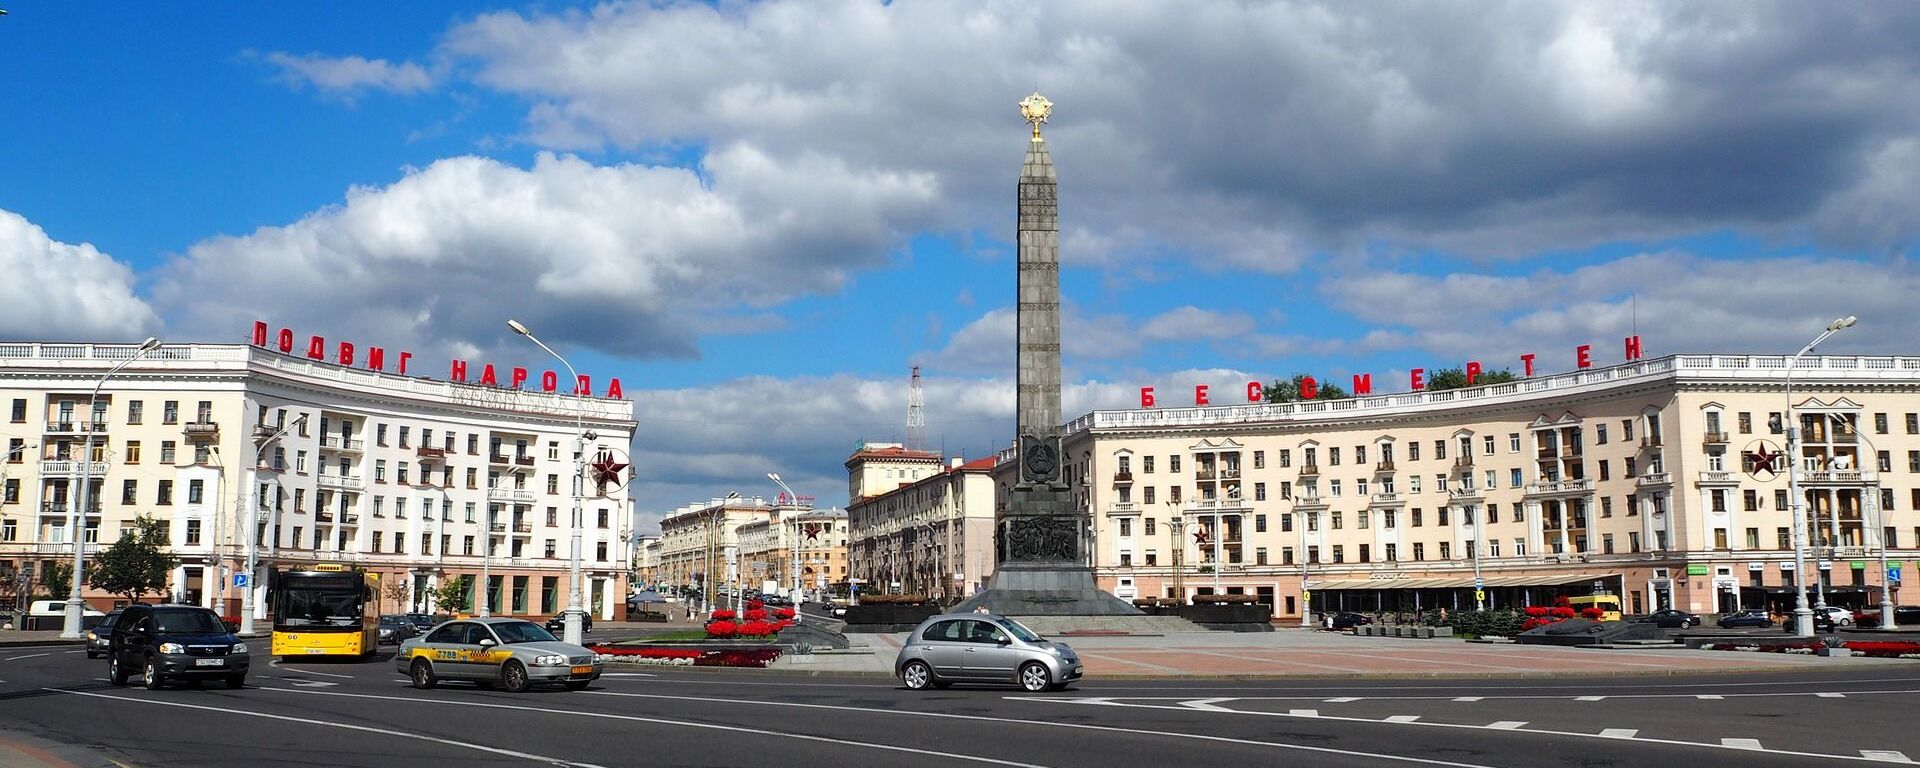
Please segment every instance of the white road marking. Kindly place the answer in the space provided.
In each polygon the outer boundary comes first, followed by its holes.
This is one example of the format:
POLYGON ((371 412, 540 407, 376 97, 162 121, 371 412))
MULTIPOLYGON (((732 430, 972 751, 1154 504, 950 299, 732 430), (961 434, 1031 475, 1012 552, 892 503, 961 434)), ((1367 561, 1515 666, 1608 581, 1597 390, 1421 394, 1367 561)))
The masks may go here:
POLYGON ((1412 723, 1418 721, 1421 716, 1417 715, 1394 715, 1385 718, 1385 722, 1402 723, 1412 723))
POLYGON ((37 653, 11 657, 0 661, 14 661, 24 659, 48 656, 52 654, 50 653, 37 653))
POLYGON ((1705 694, 1701 694, 1694 697, 1700 700, 1722 700, 1724 697, 1720 695, 1705 694))
POLYGON ((44 691, 150 705, 174 707, 248 717, 252 717, 392 736, 400 738, 412 739, 522 759, 578 768, 605 768, 594 764, 564 760, 564 759, 440 738, 404 731, 368 726, 312 720, 289 716, 222 707, 204 706, 171 701, 49 688, 43 688, 44 691))
POLYGON ((719 724, 672 720, 661 718, 598 712, 444 699, 419 699, 404 697, 263 687, 262 690, 301 694, 398 701, 414 704, 433 704, 506 710, 655 724, 752 734, 779 739, 794 739, 819 742, 840 746, 857 746, 880 750, 1019 768, 1049 768, 1042 765, 871 742, 863 742, 798 733, 719 724))
POLYGON ((1575 701, 1588 702, 1601 701, 1608 697, 1602 696, 1581 696, 1575 698, 1575 701))
POLYGON ((340 684, 337 683, 322 681, 291 680, 290 684, 299 687, 315 688, 320 687, 333 687, 340 684))
POLYGON ((1825 698, 1844 698, 1845 694, 1834 692, 1822 692, 1814 694, 1816 697, 1825 698))
MULTIPOLYGON (((1523 695, 1459 696, 1380 696, 1328 698, 1321 696, 1235 696, 1235 700, 1254 701, 1310 701, 1339 702, 1365 700, 1370 701, 1449 701, 1460 702, 1493 701, 1595 701, 1609 699, 1697 699, 1716 700, 1738 698, 1805 697, 1838 698, 1861 695, 1920 695, 1920 689, 1876 689, 1844 692, 1813 692, 1809 691, 1708 694, 1687 694, 1523 695)), ((1190 696, 1123 696, 1110 697, 1138 701, 1186 701, 1190 696)), ((1082 689, 1106 692, 1120 689, 1103 686, 1082 689)), ((1231 691, 1241 689, 1221 688, 1214 690, 1231 691)))
POLYGON ((1527 721, 1496 721, 1486 726, 1488 729, 1513 730, 1519 729, 1526 725, 1527 721))
POLYGON ((1638 729, 1614 728, 1608 728, 1602 730, 1598 735, 1602 737, 1629 739, 1633 738, 1638 734, 1638 729))
POLYGON ((1764 751, 1764 748, 1757 739, 1749 738, 1733 738, 1729 737, 1720 739, 1722 745, 1729 748, 1764 751))
POLYGON ((1863 757, 1871 760, 1908 763, 1912 762, 1903 752, 1891 750, 1874 750, 1862 749, 1860 751, 1863 757))
POLYGON ((1471 696, 1467 697, 1457 697, 1450 699, 1455 702, 1477 702, 1482 700, 1482 697, 1474 697, 1471 696))
POLYGON ((650 678, 657 678, 658 675, 651 673, 625 672, 603 672, 602 678, 635 678, 639 677, 650 678))
POLYGON ((1361 697, 1337 697, 1324 700, 1327 703, 1347 703, 1361 700, 1361 697))
POLYGON ((1296 717, 1315 718, 1319 716, 1318 710, 1313 709, 1290 709, 1289 714, 1296 717))
POLYGON ((280 660, 276 659, 269 662, 270 667, 303 674, 309 674, 330 677, 349 679, 356 679, 351 675, 322 672, 304 669, 300 669, 282 665, 280 660))
POLYGON ((65 654, 69 654, 85 653, 85 650, 73 650, 69 651, 64 651, 65 654))
MULTIPOLYGON (((1208 735, 1078 723, 1024 720, 1015 718, 901 710, 885 710, 853 706, 657 694, 630 693, 609 691, 587 691, 585 695, 592 695, 809 709, 863 713, 870 715, 886 715, 946 719, 1111 733, 1153 736, 1242 745, 1319 754, 1366 757, 1390 761, 1455 768, 1493 768, 1486 765, 1398 755, 1208 735)), ((1124 706, 1101 699, 1090 703, 1124 706)), ((1173 710, 1184 710, 1188 708, 1173 706, 1152 707, 1173 710)), ((1031 699, 1038 701, 1070 701, 1061 699, 1031 699)), ((329 693, 324 695, 356 695, 339 693, 329 693)), ((1028 700, 1010 696, 1014 700, 1028 700)))
POLYGON ((1181 702, 1181 705, 1189 708, 1213 711, 1233 711, 1217 705, 1220 703, 1232 701, 1235 699, 1229 698, 1209 698, 1205 699, 1188 700, 1181 702))

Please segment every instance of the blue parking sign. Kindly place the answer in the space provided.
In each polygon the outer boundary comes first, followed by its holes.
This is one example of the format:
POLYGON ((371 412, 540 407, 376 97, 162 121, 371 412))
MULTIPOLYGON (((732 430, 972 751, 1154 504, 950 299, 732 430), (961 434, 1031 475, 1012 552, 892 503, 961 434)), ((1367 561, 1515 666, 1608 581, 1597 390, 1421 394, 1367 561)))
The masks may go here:
POLYGON ((1887 571, 1887 578, 1891 581, 1897 582, 1902 580, 1902 569, 1898 567, 1890 567, 1887 571))
POLYGON ((250 579, 249 574, 245 573, 237 573, 232 576, 235 588, 244 588, 248 586, 250 579))

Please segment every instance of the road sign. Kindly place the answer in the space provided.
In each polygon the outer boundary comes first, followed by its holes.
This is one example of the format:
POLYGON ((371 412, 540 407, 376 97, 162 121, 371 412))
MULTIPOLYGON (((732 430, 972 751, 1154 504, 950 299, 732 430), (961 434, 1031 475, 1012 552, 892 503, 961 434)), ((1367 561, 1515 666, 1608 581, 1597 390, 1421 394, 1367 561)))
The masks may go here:
POLYGON ((1484 591, 1477 588, 1474 594, 1474 598, 1477 603, 1485 601, 1485 595, 1484 591))
POLYGON ((237 588, 245 588, 249 586, 250 579, 250 575, 246 573, 237 573, 233 575, 233 585, 237 588))
POLYGON ((1302 602, 1310 602, 1311 592, 1308 590, 1303 589, 1302 594, 1302 602))
POLYGON ((1887 571, 1887 578, 1891 581, 1897 582, 1902 580, 1902 569, 1898 567, 1890 567, 1887 571))
POLYGON ((1474 582, 1474 586, 1477 592, 1485 587, 1484 586, 1482 579, 1478 577, 1476 577, 1474 582))

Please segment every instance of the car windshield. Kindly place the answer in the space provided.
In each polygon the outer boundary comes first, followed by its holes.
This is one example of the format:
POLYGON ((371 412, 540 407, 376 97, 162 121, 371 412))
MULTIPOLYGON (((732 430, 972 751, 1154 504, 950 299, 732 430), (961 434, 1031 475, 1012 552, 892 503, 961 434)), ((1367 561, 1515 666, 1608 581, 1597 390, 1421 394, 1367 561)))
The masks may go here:
POLYGON ((505 644, 511 644, 533 642, 553 642, 557 639, 544 628, 530 622, 517 621, 493 624, 492 628, 505 644))
POLYGON ((163 633, 176 634, 223 634, 227 632, 226 627, 212 611, 200 611, 156 611, 154 615, 159 631, 163 633))
POLYGON ((1034 643, 1043 641, 1042 637, 1029 628, 1012 619, 1008 618, 1003 620, 1006 629, 1016 638, 1023 642, 1034 643))

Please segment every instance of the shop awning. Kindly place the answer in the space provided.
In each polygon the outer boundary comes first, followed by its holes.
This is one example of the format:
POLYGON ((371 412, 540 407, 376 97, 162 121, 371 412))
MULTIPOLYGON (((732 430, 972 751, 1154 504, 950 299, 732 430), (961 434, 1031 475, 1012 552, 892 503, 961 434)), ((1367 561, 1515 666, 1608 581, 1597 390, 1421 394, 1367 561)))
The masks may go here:
MULTIPOLYGON (((1349 590, 1386 591, 1420 589, 1449 589, 1472 588, 1475 582, 1471 576, 1456 577, 1393 579, 1354 579, 1319 581, 1308 580, 1309 588, 1314 591, 1349 590)), ((1486 588, 1506 587, 1557 586, 1620 578, 1618 574, 1535 574, 1531 575, 1492 575, 1482 578, 1486 588)))

